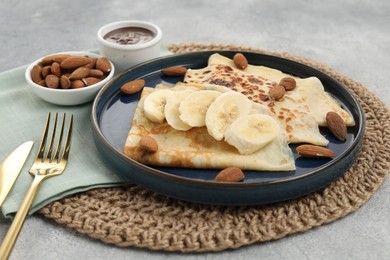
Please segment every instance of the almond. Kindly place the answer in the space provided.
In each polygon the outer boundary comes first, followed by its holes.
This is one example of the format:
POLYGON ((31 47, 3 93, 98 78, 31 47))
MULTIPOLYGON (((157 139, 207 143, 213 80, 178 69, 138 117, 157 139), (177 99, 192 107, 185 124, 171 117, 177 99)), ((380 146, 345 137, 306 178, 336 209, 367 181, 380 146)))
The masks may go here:
POLYGON ((61 77, 61 68, 59 63, 57 62, 53 62, 50 68, 51 73, 57 76, 57 77, 61 77))
POLYGON ((90 69, 88 76, 98 78, 100 78, 104 76, 104 74, 101 70, 95 69, 90 69))
POLYGON ((64 69, 75 69, 79 67, 83 66, 91 62, 89 58, 80 56, 72 56, 65 58, 60 64, 61 68, 64 69))
POLYGON ((149 136, 143 136, 140 140, 139 144, 141 149, 147 153, 153 153, 157 152, 158 148, 158 144, 157 142, 153 137, 149 136))
POLYGON ((331 150, 327 148, 319 146, 313 145, 308 145, 304 144, 306 145, 301 145, 296 148, 296 152, 300 155, 304 157, 313 158, 330 158, 335 156, 336 154, 331 150))
POLYGON ((144 87, 145 83, 146 82, 142 79, 137 79, 139 80, 134 80, 126 83, 120 87, 121 92, 128 95, 133 94, 139 91, 144 87))
POLYGON ((186 74, 187 70, 187 68, 180 66, 173 66, 171 67, 165 68, 161 70, 161 73, 166 76, 174 76, 172 77, 180 76, 184 76, 186 74))
POLYGON ((287 91, 289 91, 293 90, 296 86, 296 82, 294 78, 290 77, 286 77, 282 78, 279 84, 280 85, 284 87, 287 91))
POLYGON ((34 65, 32 69, 31 70, 31 78, 34 83, 38 84, 42 79, 42 67, 38 65, 34 65))
POLYGON ((85 87, 85 85, 83 81, 78 79, 76 80, 71 81, 71 83, 70 88, 75 89, 81 88, 85 87))
POLYGON ((90 61, 91 62, 84 66, 86 67, 90 69, 91 69, 95 68, 96 64, 97 58, 93 58, 89 57, 90 61))
POLYGON ((71 73, 69 77, 70 80, 75 80, 84 78, 88 76, 89 74, 89 69, 86 67, 80 67, 78 68, 71 73))
POLYGON ((228 167, 219 172, 215 178, 215 181, 220 182, 238 182, 243 180, 245 176, 241 169, 236 167, 228 167))
POLYGON ((328 112, 326 116, 326 120, 328 127, 330 131, 337 139, 341 141, 345 141, 347 136, 347 128, 345 123, 341 116, 335 112, 328 112))
POLYGON ((271 98, 267 95, 263 94, 259 94, 259 99, 262 101, 267 101, 271 98))
POLYGON ((51 66, 48 65, 42 68, 42 75, 44 78, 51 73, 51 66))
POLYGON ((60 78, 60 84, 61 88, 65 89, 69 89, 71 85, 71 82, 67 76, 63 75, 60 78))
POLYGON ((45 78, 46 86, 49 88, 57 89, 59 85, 59 78, 56 76, 52 74, 49 75, 45 78))
POLYGON ((275 85, 277 86, 274 86, 270 89, 269 94, 269 95, 272 99, 277 100, 281 99, 285 95, 286 91, 284 87, 280 85, 275 85))
POLYGON ((240 69, 244 69, 248 67, 248 62, 245 56, 241 53, 236 53, 233 58, 233 61, 236 67, 240 69))
POLYGON ((43 86, 44 87, 48 87, 46 85, 46 81, 44 79, 42 80, 37 84, 43 86))
POLYGON ((41 60, 42 65, 47 66, 45 65, 50 65, 54 62, 56 62, 60 63, 65 59, 71 56, 67 54, 55 54, 53 55, 52 55, 45 57, 41 60))
POLYGON ((102 81, 102 79, 93 77, 88 77, 81 79, 85 85, 86 86, 90 86, 95 84, 101 81, 102 81))
POLYGON ((112 68, 111 69, 111 64, 107 58, 103 57, 104 58, 98 58, 96 61, 96 69, 100 70, 104 73, 110 73, 110 72, 112 68))

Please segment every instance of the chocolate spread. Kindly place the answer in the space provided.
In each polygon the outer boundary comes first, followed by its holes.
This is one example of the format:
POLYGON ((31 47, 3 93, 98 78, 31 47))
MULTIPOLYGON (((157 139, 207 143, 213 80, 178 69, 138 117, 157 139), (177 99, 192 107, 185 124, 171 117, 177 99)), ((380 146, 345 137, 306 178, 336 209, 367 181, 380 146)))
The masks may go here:
POLYGON ((125 28, 120 28, 112 31, 106 34, 103 38, 108 41, 123 45, 131 45, 144 43, 149 41, 153 39, 155 36, 153 32, 147 29, 138 27, 123 27, 125 28))

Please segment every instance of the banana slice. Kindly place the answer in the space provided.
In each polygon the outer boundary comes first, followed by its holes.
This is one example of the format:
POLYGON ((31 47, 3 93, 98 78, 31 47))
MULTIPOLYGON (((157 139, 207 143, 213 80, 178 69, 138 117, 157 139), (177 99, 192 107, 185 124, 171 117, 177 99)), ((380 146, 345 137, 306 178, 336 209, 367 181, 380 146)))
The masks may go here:
POLYGON ((261 104, 253 102, 252 101, 252 106, 251 110, 249 114, 265 114, 270 116, 274 118, 275 116, 276 115, 272 113, 268 107, 268 106, 261 104))
POLYGON ((179 108, 182 101, 193 92, 196 90, 183 90, 181 91, 177 91, 173 94, 167 97, 164 111, 167 122, 170 126, 177 130, 184 131, 186 131, 192 128, 192 127, 181 120, 179 108))
POLYGON ((175 92, 170 90, 164 89, 160 90, 157 90, 147 96, 144 101, 144 106, 143 106, 145 117, 151 121, 157 123, 163 123, 165 119, 165 113, 164 113, 167 97, 168 97, 174 94, 175 92))
POLYGON ((205 124, 207 128, 209 134, 214 138, 219 141, 223 139, 226 128, 234 121, 238 118, 245 115, 249 114, 253 103, 242 94, 238 92, 233 91, 231 92, 226 92, 217 97, 215 101, 212 103, 207 111, 205 119, 205 124))
POLYGON ((237 148, 240 154, 244 154, 245 155, 253 153, 259 150, 265 146, 275 138, 279 135, 280 129, 278 122, 269 115, 259 114, 252 114, 250 115, 242 116, 235 121, 226 129, 225 134, 225 141, 231 145, 237 148))
POLYGON ((205 126, 205 121, 206 113, 210 105, 214 102, 216 98, 222 94, 221 92, 212 90, 203 90, 197 91, 192 93, 185 98, 180 104, 179 109, 180 114, 180 118, 183 122, 192 127, 200 127, 205 126))

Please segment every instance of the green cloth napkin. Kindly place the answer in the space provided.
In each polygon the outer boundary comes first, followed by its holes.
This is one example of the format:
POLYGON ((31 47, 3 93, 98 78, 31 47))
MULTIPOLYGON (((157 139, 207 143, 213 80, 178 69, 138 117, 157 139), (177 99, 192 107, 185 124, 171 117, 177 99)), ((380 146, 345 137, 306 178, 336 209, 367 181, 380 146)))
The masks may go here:
MULTIPOLYGON (((48 103, 37 97, 29 87, 24 77, 26 66, 0 73, 0 119, 1 123, 0 130, 0 161, 4 160, 13 150, 26 141, 34 141, 34 146, 13 188, 6 199, 1 209, 2 214, 7 218, 12 218, 18 209, 33 179, 28 172, 36 156, 47 114, 49 112, 58 112, 61 119, 63 112, 74 115, 74 125, 72 145, 68 164, 62 175, 50 178, 44 181, 39 189, 31 209, 30 215, 49 203, 69 195, 95 188, 122 185, 129 183, 120 177, 104 163, 95 145, 92 137, 91 118, 92 102, 77 106, 60 106, 48 103)), ((162 55, 169 54, 165 50, 162 55)))

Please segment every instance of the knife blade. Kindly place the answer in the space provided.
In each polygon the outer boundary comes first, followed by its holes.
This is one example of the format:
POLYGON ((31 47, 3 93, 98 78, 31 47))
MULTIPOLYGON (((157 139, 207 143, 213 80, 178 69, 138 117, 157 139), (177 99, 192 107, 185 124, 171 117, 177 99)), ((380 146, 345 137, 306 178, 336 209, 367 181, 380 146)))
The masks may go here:
POLYGON ((1 207, 6 198, 8 194, 12 188, 30 152, 33 145, 33 141, 28 141, 21 145, 17 148, 1 163, 0 168, 0 207, 1 207))

